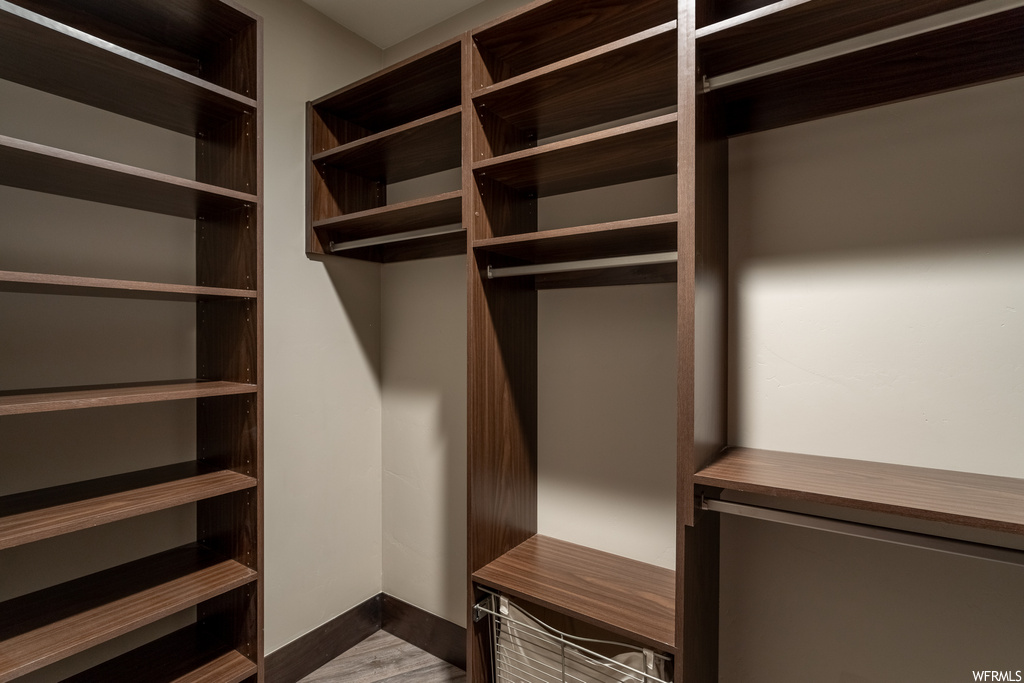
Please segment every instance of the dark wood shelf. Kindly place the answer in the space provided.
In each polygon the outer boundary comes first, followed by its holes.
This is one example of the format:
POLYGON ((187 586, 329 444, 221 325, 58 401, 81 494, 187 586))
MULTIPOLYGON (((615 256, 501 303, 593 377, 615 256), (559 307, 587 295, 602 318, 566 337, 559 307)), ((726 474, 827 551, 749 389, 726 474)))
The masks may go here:
POLYGON ((521 130, 543 138, 675 105, 677 81, 677 50, 676 23, 674 21, 477 91, 473 95, 474 103, 521 130))
POLYGON ((348 124, 353 124, 365 130, 367 134, 378 133, 460 105, 461 97, 461 40, 454 39, 390 67, 316 100, 311 103, 315 110, 328 113, 348 124))
POLYGON ((222 298, 257 298, 257 292, 250 290, 157 283, 10 271, 0 271, 0 292, 120 298, 180 301, 193 301, 222 298))
POLYGON ((389 130, 313 155, 312 162, 338 167, 348 172, 393 183, 457 167, 461 164, 461 107, 453 107, 405 125, 389 130))
MULTIPOLYGON (((604 258, 673 251, 677 249, 677 213, 594 225, 580 226, 479 240, 472 245, 475 251, 493 254, 527 264, 536 264, 604 258)), ((533 275, 534 286, 538 289, 570 288, 674 282, 677 278, 677 264, 660 264, 640 265, 533 275)))
POLYGON ((316 232, 327 237, 327 241, 348 241, 388 235, 457 223, 461 223, 462 190, 349 214, 314 222, 313 227, 316 232))
POLYGON ((0 392, 0 416, 145 403, 253 393, 257 391, 257 385, 222 381, 194 381, 190 380, 165 383, 144 383, 62 388, 12 392, 8 391, 0 392))
POLYGON ((910 3, 893 0, 865 0, 853 3, 842 0, 783 0, 698 29, 695 35, 704 70, 712 77, 865 34, 885 29, 928 16, 974 3, 979 0, 926 0, 910 3))
POLYGON ((203 216, 257 204, 257 196, 223 188, 0 135, 0 184, 157 213, 193 219, 203 216))
POLYGON ((467 237, 464 229, 448 233, 408 238, 383 244, 345 249, 333 252, 336 256, 386 263, 463 254, 467 252, 467 237))
POLYGON ((144 681, 148 683, 240 683, 257 672, 257 665, 208 630, 192 625, 129 652, 67 679, 61 683, 106 683, 119 680, 144 681))
POLYGON ((675 572, 659 567, 548 537, 537 534, 473 574, 472 581, 516 598, 521 598, 664 651, 673 652, 675 645, 675 572))
MULTIPOLYGON (((551 2, 529 4, 475 30, 471 37, 479 49, 485 68, 493 82, 508 79, 669 22, 677 19, 677 4, 664 0, 558 0, 551 2)), ((487 83, 474 83, 475 88, 483 87, 487 83)))
POLYGON ((761 131, 841 113, 1012 77, 1024 73, 1024 7, 766 76, 712 91, 712 100, 721 108, 726 134, 733 135, 761 131))
POLYGON ((8 2, 0 0, 0 77, 149 123, 192 136, 245 114, 255 115, 256 101, 149 58, 8 2))
POLYGON ((474 249, 509 257, 536 264, 673 251, 677 249, 677 213, 592 225, 580 226, 479 240, 473 243, 474 249))
POLYGON ((211 468, 194 461, 7 496, 0 498, 0 550, 76 531, 253 487, 257 484, 256 479, 237 472, 211 468))
POLYGON ((257 572, 234 561, 223 559, 194 544, 172 550, 0 603, 0 681, 6 682, 93 646, 254 581, 257 572))
POLYGON ((728 448, 711 465, 695 474, 695 483, 724 489, 769 495, 786 499, 800 500, 1024 535, 1024 480, 891 464, 744 448, 728 448))
POLYGON ((676 172, 677 114, 668 114, 650 119, 533 148, 478 162, 473 167, 475 174, 516 189, 540 196, 554 195, 672 174, 676 172))

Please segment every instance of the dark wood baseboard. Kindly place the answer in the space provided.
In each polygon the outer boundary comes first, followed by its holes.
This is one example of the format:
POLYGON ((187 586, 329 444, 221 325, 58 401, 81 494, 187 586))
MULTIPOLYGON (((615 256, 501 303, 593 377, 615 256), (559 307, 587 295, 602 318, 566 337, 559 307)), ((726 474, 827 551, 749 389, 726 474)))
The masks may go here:
POLYGON ((307 634, 269 654, 265 659, 265 683, 295 683, 379 630, 382 622, 382 594, 378 594, 307 634))
POLYGON ((381 629, 461 669, 466 667, 466 629, 394 597, 382 593, 373 597, 298 639, 267 655, 265 659, 265 683, 295 683, 381 629))
POLYGON ((466 670, 466 629, 392 596, 382 594, 382 629, 391 634, 461 669, 466 670))

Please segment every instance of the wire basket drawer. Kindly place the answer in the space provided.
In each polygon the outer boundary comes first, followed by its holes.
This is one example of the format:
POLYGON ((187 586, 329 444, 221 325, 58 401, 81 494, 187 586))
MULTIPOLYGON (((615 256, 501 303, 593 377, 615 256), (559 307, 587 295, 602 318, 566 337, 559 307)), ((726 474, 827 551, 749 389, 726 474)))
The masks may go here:
POLYGON ((670 658, 650 650, 612 641, 587 639, 563 633, 537 619, 505 597, 490 593, 474 608, 474 618, 478 621, 484 618, 490 619, 493 670, 492 683, 668 683, 670 658), (593 645, 610 646, 622 653, 609 657, 593 651, 593 645))

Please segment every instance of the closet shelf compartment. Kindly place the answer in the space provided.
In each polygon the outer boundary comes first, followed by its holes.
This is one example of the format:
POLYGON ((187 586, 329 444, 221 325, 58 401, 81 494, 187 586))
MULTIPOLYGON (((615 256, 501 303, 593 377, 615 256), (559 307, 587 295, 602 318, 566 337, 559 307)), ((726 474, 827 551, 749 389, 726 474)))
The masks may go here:
POLYGON ((257 292, 250 290, 132 281, 11 271, 0 271, 0 292, 119 298, 178 301, 198 301, 208 299, 235 298, 252 299, 257 297, 257 292))
POLYGON ((673 251, 677 248, 677 214, 663 215, 591 225, 579 226, 492 238, 473 241, 474 249, 517 259, 526 263, 537 264, 673 251))
POLYGON ((396 128, 351 142, 313 155, 312 162, 340 168, 345 171, 393 183, 457 167, 461 164, 461 107, 454 107, 396 128))
POLYGON ((543 196, 554 195, 672 174, 676 173, 677 114, 668 114, 650 119, 525 150, 475 163, 473 169, 478 179, 485 178, 515 189, 543 196))
POLYGON ((131 680, 152 683, 239 683, 256 674, 258 666, 239 652, 210 637, 212 635, 197 626, 192 625, 69 678, 61 683, 106 683, 129 676, 131 680))
POLYGON ((255 206, 258 200, 257 196, 101 159, 0 135, 0 184, 4 185, 151 212, 192 219, 240 208, 255 206))
POLYGON ((806 501, 1015 534, 1024 534, 1024 479, 1019 479, 873 462, 735 447, 727 449, 710 465, 694 475, 696 484, 788 499, 806 501))
POLYGON ((348 241, 412 231, 461 222, 462 191, 460 190, 442 194, 362 211, 313 222, 314 231, 327 236, 330 241, 348 241))
POLYGON ((473 95, 473 103, 519 129, 543 138, 675 105, 676 101, 677 44, 676 25, 673 21, 562 61, 476 91, 473 95))
POLYGON ((256 479, 234 471, 214 468, 194 461, 0 497, 0 550, 76 531, 255 487, 256 479))
POLYGON ((175 549, 0 603, 0 683, 5 683, 37 669, 254 581, 257 572, 234 561, 224 559, 194 544, 175 549))
POLYGON ((257 106, 254 100, 28 10, 4 0, 0 0, 0 77, 138 120, 192 136, 245 114, 254 114, 257 106))
POLYGON ((675 612, 675 572, 659 567, 541 535, 535 535, 473 574, 473 582, 562 613, 665 652, 674 652, 675 612))
POLYGON ((728 136, 757 132, 860 109, 1013 77, 1024 73, 1024 7, 939 29, 734 84, 714 89, 710 95, 716 106, 721 107, 724 131, 728 136))
POLYGON ((0 416, 113 406, 256 393, 258 386, 250 384, 222 381, 187 380, 165 383, 137 383, 20 391, 10 391, 0 392, 0 416))
POLYGON ((363 129, 360 136, 382 132, 460 105, 461 95, 461 40, 455 39, 446 42, 427 52, 404 61, 312 102, 313 109, 336 117, 340 125, 350 124, 363 129))
POLYGON ((704 70, 713 76, 727 73, 894 26, 942 12, 973 4, 979 0, 926 0, 910 3, 894 3, 889 0, 863 0, 852 3, 845 0, 782 0, 763 7, 698 28, 695 35, 697 48, 701 55, 704 70))
POLYGON ((474 31, 471 37, 480 53, 484 67, 494 82, 505 80, 619 40, 677 19, 677 4, 663 0, 633 0, 629 2, 602 0, 556 0, 544 3, 532 3, 474 31))

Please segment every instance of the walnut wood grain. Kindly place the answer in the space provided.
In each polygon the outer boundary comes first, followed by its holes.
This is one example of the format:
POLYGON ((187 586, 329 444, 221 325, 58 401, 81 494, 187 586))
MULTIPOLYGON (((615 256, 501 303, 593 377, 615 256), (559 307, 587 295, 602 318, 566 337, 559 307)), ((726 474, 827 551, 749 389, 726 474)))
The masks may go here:
POLYGON ((66 657, 219 595, 254 581, 257 573, 235 562, 221 559, 192 544, 0 603, 0 682, 4 683, 66 657))
POLYGON ((193 624, 64 680, 62 683, 106 683, 119 680, 144 681, 148 683, 240 683, 256 673, 257 665, 229 646, 223 636, 199 625, 193 624))
POLYGON ((695 483, 724 489, 764 494, 782 498, 801 500, 1024 535, 1024 479, 1018 479, 882 463, 736 447, 727 449, 714 463, 697 473, 695 483))
POLYGON ((676 99, 676 47, 675 22, 668 23, 477 91, 473 96, 475 106, 485 108, 508 123, 539 139, 675 105, 676 99))
POLYGON ((227 189, 16 139, 0 135, 0 184, 157 213, 194 219, 201 215, 239 208, 257 201, 257 195, 227 189))
POLYGON ((193 461, 143 471, 97 479, 7 496, 0 499, 0 549, 11 547, 217 496, 256 486, 256 479, 230 470, 210 470, 193 461))
POLYGON ((894 26, 937 13, 971 4, 979 0, 928 0, 910 3, 897 0, 865 0, 851 3, 846 0, 782 0, 701 28, 696 31, 697 46, 705 72, 712 76, 719 75, 894 26))
POLYGON ((467 249, 465 232, 459 230, 455 232, 401 240, 384 244, 365 247, 344 249, 333 252, 337 256, 383 263, 388 263, 465 254, 467 249))
POLYGON ((476 175, 537 196, 548 196, 676 173, 677 114, 668 114, 650 119, 478 162, 472 167, 476 175))
POLYGON ((237 3, 217 0, 165 0, 159 3, 142 3, 132 0, 18 0, 17 4, 51 19, 169 66, 203 78, 239 93, 256 98, 255 88, 250 90, 241 84, 253 85, 256 78, 255 47, 251 31, 260 20, 257 16, 237 3))
POLYGON ((454 107, 402 126, 351 142, 313 155, 312 162, 339 167, 349 172, 393 183, 457 167, 461 164, 461 107, 454 107))
POLYGON ((207 298, 254 298, 257 292, 251 290, 131 281, 25 272, 0 271, 0 292, 99 297, 184 301, 195 301, 207 298))
POLYGON ((328 242, 341 242, 388 235, 446 225, 461 223, 462 192, 459 190, 438 195, 422 198, 318 221, 313 224, 313 229, 328 242))
POLYGON ((73 28, 8 2, 0 0, 0 77, 188 135, 192 135, 256 109, 255 100, 73 28))
POLYGON ((168 383, 146 383, 109 385, 25 391, 0 391, 0 415, 11 415, 123 405, 199 398, 204 397, 254 393, 257 389, 256 385, 222 381, 180 381, 168 383))
POLYGON ((461 42, 455 38, 311 102, 314 109, 331 113, 339 119, 362 127, 371 133, 378 133, 460 105, 460 76, 461 42))
POLYGON ((535 264, 662 252, 675 250, 677 243, 677 214, 662 215, 591 225, 577 226, 473 241, 474 249, 502 255, 535 264))
POLYGON ((472 37, 483 58, 481 68, 474 75, 474 89, 522 74, 569 57, 641 32, 676 19, 676 3, 664 0, 558 0, 550 2, 542 0, 527 5, 475 30, 472 37))
POLYGON ((832 115, 1011 77, 1024 73, 1024 9, 1020 8, 991 16, 731 86, 715 90, 713 94, 729 135, 757 132, 832 115))
POLYGON ((561 612, 664 651, 675 651, 675 572, 659 567, 548 537, 536 535, 473 574, 473 581, 514 597, 518 597, 561 612))

